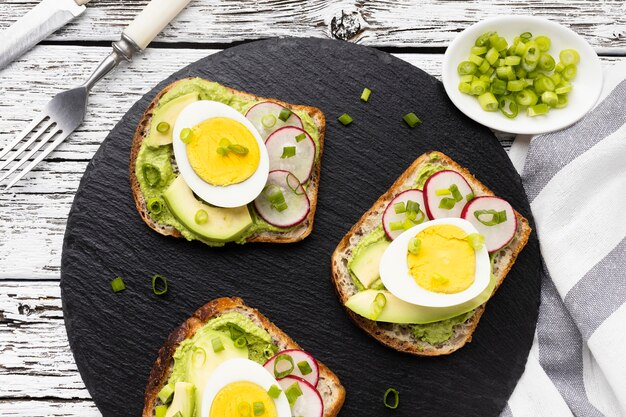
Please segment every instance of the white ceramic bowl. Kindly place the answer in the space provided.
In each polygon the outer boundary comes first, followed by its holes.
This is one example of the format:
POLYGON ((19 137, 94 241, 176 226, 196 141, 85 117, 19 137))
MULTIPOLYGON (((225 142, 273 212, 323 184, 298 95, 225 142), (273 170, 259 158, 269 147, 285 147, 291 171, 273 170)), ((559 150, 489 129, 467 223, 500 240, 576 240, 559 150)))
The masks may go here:
POLYGON ((541 134, 562 129, 581 119, 595 104, 601 92, 603 75, 600 60, 590 45, 580 36, 568 28, 546 19, 528 16, 508 16, 488 19, 473 25, 457 36, 447 49, 443 59, 442 78, 445 89, 452 102, 466 115, 479 123, 499 131, 521 134, 541 134), (529 31, 533 36, 546 35, 551 39, 550 53, 558 64, 560 50, 572 48, 577 50, 580 56, 576 77, 572 80, 574 89, 569 93, 567 106, 562 109, 551 109, 547 115, 528 117, 523 111, 514 119, 509 119, 499 112, 485 112, 480 106, 476 97, 461 93, 457 88, 460 82, 457 67, 460 62, 468 60, 470 49, 481 34, 494 30, 511 44, 514 37, 529 31))

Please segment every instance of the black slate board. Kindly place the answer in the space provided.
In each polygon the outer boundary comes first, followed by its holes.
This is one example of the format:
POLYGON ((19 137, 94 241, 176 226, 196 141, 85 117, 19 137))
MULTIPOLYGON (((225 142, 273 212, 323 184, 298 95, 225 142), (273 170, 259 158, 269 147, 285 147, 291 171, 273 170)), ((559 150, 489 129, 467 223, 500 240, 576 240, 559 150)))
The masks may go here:
POLYGON ((138 416, 142 407, 145 382, 157 352, 171 330, 207 301, 217 296, 241 296, 250 305, 258 309, 339 375, 348 392, 342 416, 498 416, 523 370, 534 334, 539 298, 539 249, 534 235, 497 295, 490 301, 471 344, 449 357, 417 358, 384 348, 351 323, 339 304, 330 281, 330 255, 343 235, 419 154, 432 149, 440 150, 459 162, 528 218, 531 212, 519 179, 501 146, 489 130, 464 117, 447 98, 441 83, 422 71, 386 53, 348 43, 317 39, 272 39, 234 47, 196 62, 162 82, 130 109, 106 139, 84 174, 69 218, 63 252, 61 285, 65 320, 71 347, 85 384, 104 417, 138 416), (215 249, 199 244, 163 237, 146 227, 135 210, 129 186, 128 162, 131 139, 140 115, 157 92, 176 79, 196 75, 260 95, 321 107, 328 121, 315 230, 305 241, 290 245, 252 244, 215 249), (163 299, 151 294, 150 277, 159 272, 168 278, 172 289, 163 299), (399 389, 402 403, 395 412, 382 407, 382 394, 389 386, 399 389), (415 111, 425 123, 411 130, 400 119, 408 111, 415 111), (124 293, 112 294, 109 281, 120 274, 129 286, 124 293), (349 128, 339 125, 335 117, 348 111, 356 121, 349 128), (361 103, 358 98, 365 85, 374 91, 369 102, 361 103))

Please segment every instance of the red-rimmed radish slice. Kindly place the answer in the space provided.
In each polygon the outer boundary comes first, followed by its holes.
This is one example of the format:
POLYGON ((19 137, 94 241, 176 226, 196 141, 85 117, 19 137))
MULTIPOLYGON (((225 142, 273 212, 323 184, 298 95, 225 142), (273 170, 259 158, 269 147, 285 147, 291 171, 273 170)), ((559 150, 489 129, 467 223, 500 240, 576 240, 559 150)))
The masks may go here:
POLYGON ((296 127, 289 126, 281 128, 272 133, 265 142, 268 152, 270 164, 270 170, 285 170, 293 173, 303 184, 309 179, 315 162, 316 150, 315 142, 304 130, 296 127), (295 151, 290 153, 285 151, 285 147, 290 151, 295 151))
POLYGON ((425 205, 422 191, 418 190, 407 190, 397 195, 390 203, 389 203, 384 212, 382 219, 383 227, 388 238, 392 240, 394 239, 407 229, 405 228, 397 229, 400 224, 412 225, 421 223, 430 220, 425 212, 425 205), (407 222, 407 212, 397 213, 395 205, 400 203, 404 204, 405 209, 408 201, 413 201, 419 204, 421 212, 416 215, 415 221, 407 222))
POLYGON ((295 376, 288 376, 278 380, 281 389, 285 392, 294 384, 298 384, 298 385, 303 395, 298 396, 291 408, 293 416, 310 417, 322 417, 324 412, 324 407, 322 397, 315 387, 303 379, 295 376))
POLYGON ((507 201, 497 197, 487 196, 478 197, 466 204, 462 212, 461 217, 471 223, 485 239, 485 248, 490 252, 494 252, 508 245, 515 235, 517 231, 517 219, 514 211, 512 207, 507 201), (506 220, 496 218, 496 213, 505 212, 506 220))
POLYGON ((423 194, 426 211, 427 216, 431 219, 448 218, 459 218, 468 198, 473 198, 473 193, 472 189, 463 176, 455 171, 449 170, 445 170, 436 173, 429 177, 423 188, 423 194), (451 192, 457 190, 459 194, 451 192))
POLYGON ((296 376, 302 378, 316 388, 319 378, 319 368, 316 360, 311 355, 306 352, 301 350, 292 349, 290 350, 285 350, 278 353, 268 360, 264 365, 265 369, 269 371, 274 377, 278 378, 281 372, 285 372, 291 368, 291 361, 284 359, 280 360, 276 363, 277 358, 283 355, 289 356, 293 361, 293 369, 288 376, 296 376), (300 368, 302 367, 306 372, 310 367, 310 371, 305 375, 300 368), (302 363, 304 362, 308 363, 308 368, 302 363))
POLYGON ((254 104, 247 112, 245 116, 255 127, 264 140, 273 132, 283 127, 289 126, 293 126, 303 129, 303 124, 301 120, 295 113, 291 113, 285 122, 279 118, 281 112, 286 108, 279 104, 269 101, 254 104))
POLYGON ((281 170, 276 170, 269 173, 267 184, 262 192, 254 201, 254 205, 259 215, 268 223, 277 227, 287 228, 298 224, 305 220, 310 211, 310 203, 304 188, 296 176, 287 171, 281 170), (281 200, 284 199, 284 204, 277 204, 276 199, 272 196, 282 195, 281 200))

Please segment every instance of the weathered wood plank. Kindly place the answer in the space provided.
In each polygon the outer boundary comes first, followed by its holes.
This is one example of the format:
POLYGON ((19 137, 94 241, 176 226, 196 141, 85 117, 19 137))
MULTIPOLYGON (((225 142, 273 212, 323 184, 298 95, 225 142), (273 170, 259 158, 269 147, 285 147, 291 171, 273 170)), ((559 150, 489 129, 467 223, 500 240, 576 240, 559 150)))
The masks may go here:
MULTIPOLYGON (((378 0, 374 1, 352 0, 269 0, 243 1, 221 0, 202 1, 196 0, 158 37, 158 41, 175 42, 225 43, 278 36, 301 36, 338 37, 375 46, 443 47, 447 45, 459 31, 478 21, 489 17, 513 14, 522 14, 546 17, 568 26, 582 35, 595 47, 626 48, 626 6, 622 0, 577 0, 548 2, 541 0, 473 0, 463 1, 417 0, 378 0)), ((53 36, 57 40, 115 40, 148 0, 99 0, 91 3, 83 16, 53 36)), ((28 11, 38 1, 34 0, 7 0, 0 3, 1 27, 7 26, 28 11)))
POLYGON ((91 400, 59 400, 55 399, 37 400, 26 399, 22 400, 8 399, 0 400, 0 414, 4 417, 71 417, 99 417, 101 415, 91 400))

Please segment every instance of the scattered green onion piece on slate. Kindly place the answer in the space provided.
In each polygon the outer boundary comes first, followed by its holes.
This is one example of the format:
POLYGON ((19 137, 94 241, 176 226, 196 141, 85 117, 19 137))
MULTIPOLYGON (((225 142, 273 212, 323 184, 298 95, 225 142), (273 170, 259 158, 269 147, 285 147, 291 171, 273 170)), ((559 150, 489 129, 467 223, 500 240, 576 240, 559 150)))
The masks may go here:
POLYGON ((160 199, 156 198, 150 198, 152 199, 148 200, 147 206, 150 213, 153 214, 157 215, 161 213, 162 211, 163 205, 160 199))
POLYGON ((303 395, 303 393, 299 386, 300 385, 296 382, 290 386, 285 390, 285 394, 287 398, 290 405, 291 406, 293 406, 296 401, 299 397, 303 395))
POLYGON ((405 203, 403 202, 399 202, 394 204, 394 212, 397 214, 405 213, 407 209, 405 203))
POLYGON ((240 349, 245 347, 246 345, 247 347, 248 342, 245 336, 239 336, 234 342, 235 347, 240 348, 240 349))
POLYGON ((125 284, 122 278, 121 277, 117 277, 111 281, 111 287, 114 293, 117 293, 125 290, 126 288, 125 284))
POLYGON ((399 403, 399 391, 393 388, 389 388, 389 390, 388 388, 384 394, 383 400, 384 406, 390 409, 395 409, 398 407, 399 403))
POLYGON ((165 417, 168 407, 167 405, 159 405, 155 407, 155 417, 165 417))
POLYGON ((192 130, 189 128, 185 128, 181 130, 180 135, 180 139, 183 143, 187 144, 191 141, 192 137, 192 130))
POLYGON ((220 337, 214 337, 211 341, 212 347, 214 352, 217 353, 218 353, 224 350, 225 349, 222 341, 220 337))
POLYGON ((272 114, 267 114, 262 117, 261 121, 262 125, 266 128, 271 128, 275 126, 277 119, 275 118, 277 117, 272 114))
POLYGON ((157 126, 156 130, 160 133, 164 134, 167 133, 170 129, 170 124, 166 122, 160 122, 157 126))
POLYGON ((467 236, 467 240, 469 244, 473 249, 477 251, 481 249, 484 245, 485 237, 482 235, 478 233, 472 233, 467 236))
POLYGON ((160 296, 166 294, 168 291, 168 281, 162 275, 156 274, 152 277, 152 289, 154 294, 160 296))
POLYGON ((283 391, 276 385, 272 385, 267 392, 270 397, 274 399, 278 398, 280 394, 283 391))
POLYGON ((174 391, 174 384, 166 384, 162 388, 157 395, 163 404, 167 404, 170 403, 173 397, 174 391))
POLYGON ((387 302, 387 300, 384 294, 382 293, 378 293, 372 303, 371 310, 370 318, 373 320, 377 320, 380 315, 385 307, 387 302))
POLYGON ((302 374, 303 375, 307 375, 311 373, 312 371, 312 369, 308 361, 304 360, 305 361, 298 362, 297 365, 298 368, 302 374))
POLYGON ((200 209, 195 213, 194 220, 196 224, 205 224, 208 220, 208 214, 206 210, 202 209, 200 209))
POLYGON ((415 115, 416 114, 412 112, 403 116, 403 119, 411 129, 415 127, 422 124, 422 121, 415 115))
POLYGON ((260 416, 264 414, 265 412, 265 407, 263 402, 254 402, 253 405, 253 410, 254 416, 260 416))
POLYGON ((416 255, 419 253, 421 246, 421 240, 415 237, 413 237, 409 242, 408 246, 408 250, 410 254, 416 255))
POLYGON ((283 147, 283 152, 281 156, 281 160, 282 159, 290 158, 296 155, 296 147, 294 146, 287 146, 283 147))
POLYGON ((369 98, 371 94, 371 90, 368 88, 364 88, 364 89, 362 92, 360 99, 364 102, 368 102, 369 98))
POLYGON ((298 135, 295 138, 296 142, 300 142, 306 138, 306 134, 304 133, 302 133, 298 135))
POLYGON ((281 354, 275 359, 274 364, 274 376, 278 379, 285 377, 291 374, 295 367, 294 362, 292 357, 286 354, 281 354), (285 362, 289 364, 289 367, 280 372, 278 368, 281 362, 285 362))
POLYGON ((290 109, 284 108, 281 111, 280 110, 279 117, 278 117, 281 121, 286 122, 292 114, 292 112, 290 109))
POLYGON ((352 123, 353 121, 352 117, 346 113, 345 113, 339 117, 338 120, 339 122, 345 126, 346 126, 352 123))

